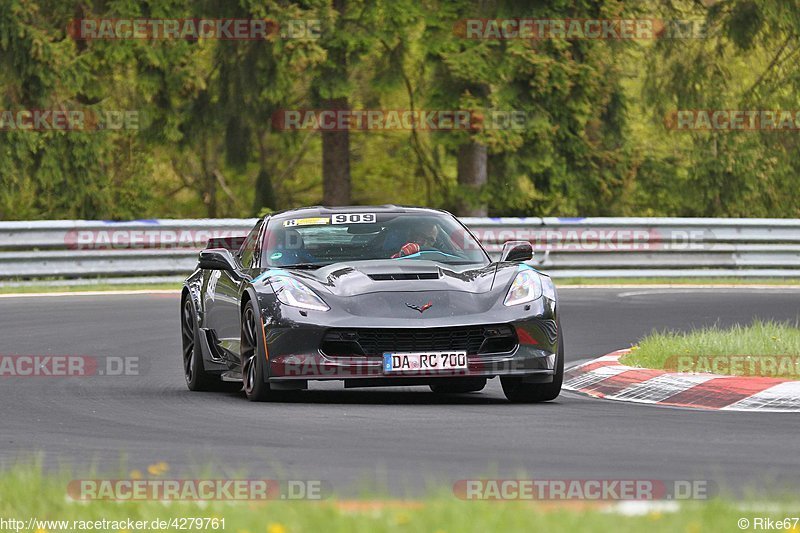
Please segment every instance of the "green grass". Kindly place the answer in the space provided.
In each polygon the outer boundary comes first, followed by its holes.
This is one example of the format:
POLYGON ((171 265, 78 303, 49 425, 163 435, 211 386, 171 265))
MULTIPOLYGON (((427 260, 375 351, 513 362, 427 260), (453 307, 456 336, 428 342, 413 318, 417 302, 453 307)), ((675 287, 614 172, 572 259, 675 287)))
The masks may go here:
MULTIPOLYGON (((225 519, 225 531, 229 533, 285 533, 303 531, 384 532, 461 532, 513 531, 622 532, 737 531, 737 521, 743 517, 767 516, 775 519, 793 515, 787 509, 798 509, 797 500, 781 501, 779 508, 762 509, 760 505, 750 505, 743 511, 741 504, 730 500, 684 503, 678 511, 648 512, 639 516, 623 516, 611 510, 589 505, 527 502, 480 502, 458 500, 447 490, 419 498, 416 502, 366 499, 347 503, 334 498, 322 501, 271 501, 266 503, 228 502, 193 503, 187 502, 75 502, 66 497, 66 486, 72 474, 43 475, 39 466, 13 466, 0 474, 0 518, 52 520, 146 520, 196 517, 225 519)), ((55 533, 58 529, 50 528, 49 533, 55 533)))
POLYGON ((63 292, 115 291, 138 290, 181 290, 181 284, 177 283, 158 283, 154 284, 101 284, 79 285, 59 285, 61 286, 49 285, 15 286, 0 286, 0 294, 50 293, 63 292))
POLYGON ((714 326, 687 332, 664 331, 651 333, 634 346, 631 353, 622 357, 621 362, 627 365, 646 368, 709 371, 716 373, 738 375, 764 375, 800 379, 796 366, 786 367, 789 357, 778 358, 774 356, 791 356, 796 361, 800 360, 800 327, 795 323, 755 320, 751 325, 738 325, 725 329, 714 326), (698 358, 694 368, 689 368, 688 363, 694 358, 698 358), (714 366, 708 367, 709 362, 720 361, 714 366), (682 363, 676 367, 678 357, 682 363))

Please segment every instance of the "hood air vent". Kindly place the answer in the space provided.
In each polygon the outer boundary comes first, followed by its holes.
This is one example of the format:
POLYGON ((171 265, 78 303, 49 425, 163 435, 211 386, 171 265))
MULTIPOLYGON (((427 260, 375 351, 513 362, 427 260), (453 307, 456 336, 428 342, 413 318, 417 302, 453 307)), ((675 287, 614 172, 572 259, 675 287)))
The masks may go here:
POLYGON ((375 274, 369 274, 370 278, 375 281, 410 280, 434 280, 439 279, 439 274, 434 272, 435 273, 397 273, 375 274))

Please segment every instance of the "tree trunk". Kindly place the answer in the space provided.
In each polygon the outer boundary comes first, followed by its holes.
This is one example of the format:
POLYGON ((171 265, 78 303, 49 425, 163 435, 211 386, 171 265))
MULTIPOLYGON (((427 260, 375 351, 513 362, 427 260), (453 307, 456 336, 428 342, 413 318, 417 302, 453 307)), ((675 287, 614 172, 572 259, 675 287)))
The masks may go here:
POLYGON ((459 147, 457 162, 457 179, 460 191, 460 195, 456 215, 461 216, 473 216, 480 217, 487 216, 488 211, 487 206, 479 197, 481 190, 487 182, 487 150, 486 146, 473 142, 469 142, 459 147))
POLYGON ((201 155, 201 164, 203 179, 205 186, 204 196, 203 200, 206 205, 208 218, 217 218, 218 214, 217 205, 217 180, 212 169, 213 164, 209 159, 210 150, 205 136, 202 145, 204 149, 201 155))
MULTIPOLYGON (((322 131, 323 204, 333 206, 350 205, 351 199, 350 151, 349 131, 322 131)), ((347 95, 341 95, 341 86, 348 78, 348 63, 347 46, 338 40, 324 39, 324 46, 327 50, 327 60, 321 71, 316 92, 319 103, 323 110, 349 110, 349 103, 347 95)), ((333 0, 332 7, 337 13, 334 32, 346 32, 343 21, 347 10, 347 0, 333 0)))
POLYGON ((259 150, 258 158, 260 170, 256 180, 255 188, 254 209, 254 215, 258 216, 263 208, 276 209, 276 200, 273 186, 267 163, 267 152, 264 140, 264 133, 258 130, 257 134, 259 150))
MULTIPOLYGON (((322 138, 323 204, 333 206, 350 205, 351 199, 350 152, 349 131, 322 131, 322 138)), ((322 100, 322 109, 348 109, 348 100, 346 97, 322 100)))

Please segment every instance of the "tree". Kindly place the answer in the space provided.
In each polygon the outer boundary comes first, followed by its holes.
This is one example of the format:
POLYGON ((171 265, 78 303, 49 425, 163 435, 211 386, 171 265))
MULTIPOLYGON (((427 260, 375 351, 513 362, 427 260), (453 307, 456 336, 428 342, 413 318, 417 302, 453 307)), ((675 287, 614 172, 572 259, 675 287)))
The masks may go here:
MULTIPOLYGON (((703 21, 701 38, 659 40, 648 55, 644 92, 646 106, 663 129, 664 118, 679 110, 794 110, 800 103, 800 81, 796 74, 800 55, 797 48, 800 6, 792 2, 758 2, 750 0, 734 0, 730 2, 661 2, 659 6, 664 19, 703 21)), ((679 157, 676 162, 677 174, 686 176, 676 184, 675 193, 683 198, 675 209, 688 216, 799 216, 800 206, 796 201, 796 179, 800 166, 795 156, 800 146, 795 132, 743 132, 713 130, 670 133, 670 141, 679 157)))
MULTIPOLYGON (((352 89, 350 85, 349 75, 353 58, 363 52, 360 39, 354 39, 347 19, 354 16, 352 12, 359 8, 350 0, 333 0, 331 5, 320 10, 323 23, 321 45, 327 52, 326 60, 320 64, 313 88, 314 101, 321 109, 343 111, 350 110, 348 95, 352 89)), ((348 205, 351 201, 350 148, 350 132, 345 129, 341 131, 322 131, 322 153, 323 205, 348 205)))

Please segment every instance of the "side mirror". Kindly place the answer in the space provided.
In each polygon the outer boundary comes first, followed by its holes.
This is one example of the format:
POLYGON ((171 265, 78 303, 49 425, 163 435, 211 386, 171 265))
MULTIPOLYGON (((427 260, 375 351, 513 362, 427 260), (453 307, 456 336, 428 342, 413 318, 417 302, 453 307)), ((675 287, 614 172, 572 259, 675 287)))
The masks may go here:
POLYGON ((533 259, 533 249, 531 243, 527 241, 508 241, 504 243, 501 255, 500 261, 511 261, 520 262, 533 259))
POLYGON ((222 270, 232 272, 236 272, 236 265, 233 256, 229 250, 222 248, 213 248, 211 249, 205 249, 200 252, 199 259, 199 268, 211 270, 222 270))

